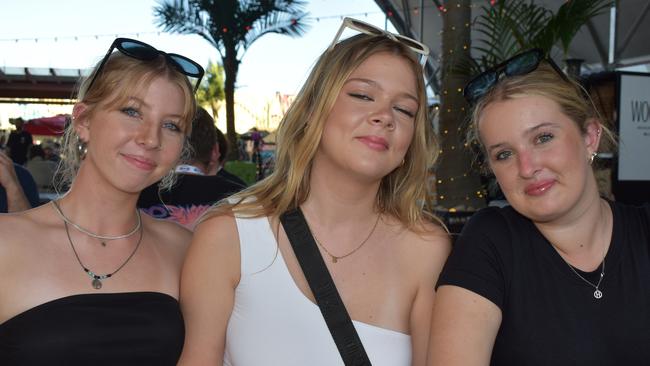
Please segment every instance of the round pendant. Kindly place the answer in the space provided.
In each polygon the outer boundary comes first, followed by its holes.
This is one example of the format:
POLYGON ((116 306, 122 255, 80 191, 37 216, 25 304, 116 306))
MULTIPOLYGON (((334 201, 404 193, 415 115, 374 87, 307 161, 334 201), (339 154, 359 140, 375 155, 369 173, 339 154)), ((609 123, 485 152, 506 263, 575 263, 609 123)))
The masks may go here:
POLYGON ((333 263, 337 263, 338 262, 338 258, 334 256, 331 256, 331 258, 333 263))
POLYGON ((97 289, 98 290, 102 288, 102 282, 98 279, 93 279, 92 284, 93 288, 97 289))
POLYGON ((603 294, 600 290, 596 289, 593 294, 596 299, 598 299, 602 298, 603 294))

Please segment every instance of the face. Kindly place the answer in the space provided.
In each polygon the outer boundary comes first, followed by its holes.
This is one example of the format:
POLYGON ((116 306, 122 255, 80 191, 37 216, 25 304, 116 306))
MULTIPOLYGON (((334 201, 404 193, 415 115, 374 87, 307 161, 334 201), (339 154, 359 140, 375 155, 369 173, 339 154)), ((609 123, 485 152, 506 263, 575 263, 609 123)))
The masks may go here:
POLYGON ((314 162, 314 166, 330 167, 335 171, 347 172, 376 181, 387 175, 400 165, 410 145, 415 127, 415 116, 419 105, 416 78, 408 61, 399 56, 386 53, 378 53, 365 60, 346 80, 325 123, 321 141, 314 162))
POLYGON ((575 123, 562 112, 558 104, 547 98, 540 96, 527 96, 493 103, 487 106, 481 116, 478 126, 481 140, 486 150, 487 158, 499 184, 508 201, 517 211, 536 222, 546 222, 562 218, 569 214, 579 212, 593 195, 597 195, 597 190, 589 162, 590 155, 597 150, 599 139, 598 125, 595 121, 587 125, 587 131, 584 135, 575 123))
POLYGON ((111 107, 100 105, 89 115, 82 113, 88 108, 83 104, 77 104, 73 111, 77 132, 81 139, 87 142, 88 151, 82 165, 82 169, 87 166, 86 170, 95 171, 106 181, 123 191, 135 193, 157 181, 174 167, 180 154, 185 137, 183 123, 181 119, 185 102, 181 88, 165 78, 158 77, 139 95, 134 95, 122 104, 111 107))

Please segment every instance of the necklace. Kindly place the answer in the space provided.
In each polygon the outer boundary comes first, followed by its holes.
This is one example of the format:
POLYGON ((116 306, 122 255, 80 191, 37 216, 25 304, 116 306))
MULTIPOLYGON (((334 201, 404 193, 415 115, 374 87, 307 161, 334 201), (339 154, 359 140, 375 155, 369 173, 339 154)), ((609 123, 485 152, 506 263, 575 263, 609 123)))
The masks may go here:
POLYGON ((565 262, 569 267, 573 273, 577 275, 578 277, 591 286, 595 288, 595 290, 593 294, 594 298, 598 299, 602 298, 603 294, 602 292, 599 288, 604 277, 605 273, 605 256, 604 255, 603 258, 601 268, 601 272, 597 284, 594 284, 586 279, 576 271, 574 267, 571 265, 565 260, 565 262))
POLYGON ((337 263, 339 259, 345 258, 353 254, 357 251, 367 242, 374 232, 378 224, 380 216, 382 215, 378 214, 375 222, 371 230, 365 239, 356 247, 351 251, 349 253, 339 256, 333 254, 318 240, 310 228, 310 232, 314 238, 316 243, 329 255, 333 263, 337 263))
POLYGON ((141 227, 141 218, 139 210, 136 209, 137 222, 134 228, 129 232, 125 234, 114 236, 110 236, 97 234, 90 231, 73 222, 65 216, 56 200, 51 201, 54 206, 55 210, 65 223, 70 225, 79 231, 89 236, 100 240, 102 245, 102 246, 106 246, 106 241, 110 241, 128 238, 136 233, 141 227))
POLYGON ((139 238, 136 245, 134 249, 131 253, 126 259, 117 269, 110 273, 104 274, 103 275, 97 274, 87 268, 82 262, 77 252, 72 240, 69 231, 68 224, 65 220, 64 223, 67 237, 76 258, 78 262, 84 271, 92 280, 91 284, 93 288, 98 290, 102 288, 102 282, 100 281, 110 278, 123 268, 131 259, 134 255, 138 249, 141 243, 143 235, 143 230, 140 230, 139 238))

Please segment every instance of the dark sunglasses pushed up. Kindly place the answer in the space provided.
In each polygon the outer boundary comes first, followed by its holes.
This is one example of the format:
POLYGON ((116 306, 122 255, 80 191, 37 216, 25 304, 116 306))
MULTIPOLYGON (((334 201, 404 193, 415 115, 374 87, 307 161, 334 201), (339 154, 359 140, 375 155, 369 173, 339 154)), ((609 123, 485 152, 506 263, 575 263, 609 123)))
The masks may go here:
POLYGON ((180 72, 187 76, 197 79, 193 89, 196 91, 204 74, 204 69, 196 62, 182 55, 172 53, 168 53, 158 50, 152 46, 137 40, 126 38, 116 38, 111 45, 105 56, 95 71, 89 84, 86 90, 90 90, 96 79, 98 74, 100 74, 104 66, 114 49, 118 49, 124 55, 143 61, 150 61, 155 59, 161 55, 166 58, 167 62, 172 65, 180 72))
POLYGON ((514 56, 496 66, 489 69, 475 77, 465 86, 463 93, 466 100, 472 105, 491 90, 499 81, 501 75, 512 76, 525 75, 537 69, 541 61, 546 61, 564 80, 569 81, 567 77, 555 62, 550 58, 546 58, 543 50, 536 48, 524 52, 514 56))

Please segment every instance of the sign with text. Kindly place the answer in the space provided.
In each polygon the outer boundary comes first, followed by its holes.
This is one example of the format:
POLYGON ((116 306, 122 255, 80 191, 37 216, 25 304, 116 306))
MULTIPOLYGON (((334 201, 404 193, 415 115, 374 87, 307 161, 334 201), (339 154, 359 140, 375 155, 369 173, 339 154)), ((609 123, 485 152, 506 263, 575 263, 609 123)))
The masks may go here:
POLYGON ((618 181, 650 181, 650 74, 621 74, 619 88, 619 138, 618 181))

